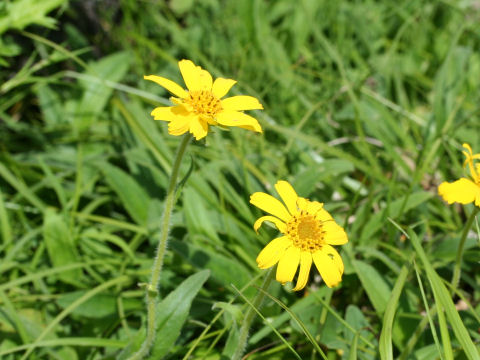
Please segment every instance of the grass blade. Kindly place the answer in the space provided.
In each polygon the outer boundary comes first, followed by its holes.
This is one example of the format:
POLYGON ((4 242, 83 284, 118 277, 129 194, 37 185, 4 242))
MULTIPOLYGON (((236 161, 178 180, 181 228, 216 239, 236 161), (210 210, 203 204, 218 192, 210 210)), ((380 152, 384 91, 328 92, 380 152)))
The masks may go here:
MULTIPOLYGON (((480 354, 476 348, 456 309, 452 299, 448 291, 429 261, 422 247, 421 246, 417 236, 413 231, 409 229, 410 238, 415 249, 423 264, 432 287, 436 299, 445 311, 445 314, 454 333, 464 352, 468 359, 472 360, 476 360, 480 358, 480 354)), ((439 313, 441 312, 439 308, 439 313)))
POLYGON ((382 329, 380 334, 379 347, 380 356, 382 360, 393 360, 392 336, 393 322, 399 299, 407 277, 409 272, 409 266, 405 265, 402 268, 395 284, 389 300, 386 307, 383 319, 382 329))

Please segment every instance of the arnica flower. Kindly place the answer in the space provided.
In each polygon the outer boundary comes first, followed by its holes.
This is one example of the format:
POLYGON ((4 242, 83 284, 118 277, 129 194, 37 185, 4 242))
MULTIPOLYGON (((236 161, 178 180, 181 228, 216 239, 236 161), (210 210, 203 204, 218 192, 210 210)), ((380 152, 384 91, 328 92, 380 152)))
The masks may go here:
POLYGON ((465 143, 462 146, 468 151, 462 151, 466 158, 464 164, 464 168, 468 165, 470 173, 470 178, 463 177, 453 183, 443 182, 438 188, 439 195, 450 204, 457 202, 463 204, 474 202, 476 206, 480 206, 480 163, 475 164, 475 160, 480 160, 480 154, 473 154, 472 149, 469 144, 465 143))
POLYGON ((300 264, 297 283, 293 291, 302 290, 306 285, 313 260, 321 276, 328 287, 334 287, 340 283, 344 269, 343 261, 338 253, 331 245, 342 245, 349 241, 343 228, 334 222, 332 217, 323 207, 323 203, 318 202, 299 197, 291 185, 285 181, 278 181, 274 186, 283 201, 285 206, 277 199, 265 193, 257 192, 251 195, 250 203, 272 215, 259 218, 254 225, 255 232, 266 221, 272 222, 283 235, 273 240, 261 251, 256 260, 259 268, 264 269, 271 267, 278 262, 276 279, 283 284, 292 281, 300 264))
POLYGON ((157 107, 151 113, 155 120, 169 121, 168 130, 171 135, 181 135, 188 131, 198 140, 206 136, 209 130, 209 125, 216 125, 229 127, 234 126, 257 132, 262 132, 262 128, 256 119, 241 112, 245 110, 264 109, 256 98, 249 96, 235 96, 222 99, 237 81, 218 77, 213 83, 211 74, 189 60, 181 60, 178 64, 181 73, 188 90, 168 79, 154 75, 144 76, 145 79, 153 81, 163 87, 175 96, 170 98, 175 105, 170 107, 157 107))

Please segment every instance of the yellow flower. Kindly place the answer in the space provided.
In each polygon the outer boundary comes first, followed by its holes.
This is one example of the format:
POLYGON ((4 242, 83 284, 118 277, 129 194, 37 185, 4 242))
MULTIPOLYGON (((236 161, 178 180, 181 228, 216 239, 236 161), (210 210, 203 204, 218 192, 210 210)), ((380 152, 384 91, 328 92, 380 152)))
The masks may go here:
POLYGON ((156 107, 151 114, 155 120, 163 120, 169 122, 168 130, 171 135, 181 135, 188 131, 198 140, 206 136, 210 125, 235 126, 262 133, 262 129, 256 119, 242 112, 243 110, 264 109, 256 98, 249 96, 234 96, 221 100, 237 81, 220 77, 213 82, 211 74, 189 60, 181 60, 178 64, 181 73, 188 90, 183 89, 180 85, 168 79, 154 75, 144 76, 145 79, 155 82, 166 89, 174 95, 171 100, 176 106, 166 107, 156 107))
POLYGON ((271 267, 278 262, 276 279, 283 284, 293 279, 300 263, 300 268, 297 283, 293 291, 303 290, 307 282, 312 262, 312 259, 327 286, 332 287, 338 285, 341 280, 344 269, 343 261, 338 253, 331 245, 342 245, 349 241, 343 228, 336 223, 331 216, 323 207, 323 203, 318 202, 299 197, 291 185, 285 181, 278 181, 274 186, 286 206, 274 197, 265 193, 257 192, 251 195, 250 203, 274 216, 264 216, 258 219, 253 226, 256 232, 264 221, 272 222, 283 235, 273 240, 261 251, 256 260, 259 268, 264 269, 271 267))
POLYGON ((474 202, 476 206, 480 206, 480 163, 475 164, 474 161, 480 159, 480 154, 473 154, 470 144, 464 143, 463 146, 467 151, 462 151, 466 158, 464 164, 464 168, 468 165, 470 172, 471 178, 461 178, 453 183, 443 182, 438 188, 439 195, 450 204, 457 202, 463 204, 474 202))

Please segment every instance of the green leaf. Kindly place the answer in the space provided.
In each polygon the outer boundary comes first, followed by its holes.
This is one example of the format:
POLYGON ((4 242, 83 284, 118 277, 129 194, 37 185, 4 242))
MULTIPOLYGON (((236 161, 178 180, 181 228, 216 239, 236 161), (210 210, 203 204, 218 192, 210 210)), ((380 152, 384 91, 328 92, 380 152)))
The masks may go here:
POLYGON ((7 2, 6 10, 7 10, 6 14, 0 17, 0 35, 9 29, 14 29, 21 30, 31 24, 36 24, 50 28, 54 27, 56 20, 45 15, 68 0, 44 0, 40 1, 34 0, 17 0, 7 2))
POLYGON ((385 311, 381 333, 380 335, 379 348, 380 355, 382 360, 393 360, 392 334, 394 317, 398 306, 398 302, 404 285, 409 271, 408 267, 404 266, 401 270, 393 289, 391 296, 389 300, 385 311))
POLYGON ((183 198, 184 204, 183 209, 186 221, 187 228, 194 234, 204 234, 214 242, 217 243, 221 243, 216 231, 215 230, 211 221, 212 215, 209 211, 202 197, 198 195, 198 193, 190 188, 185 188, 183 191, 183 198))
MULTIPOLYGON (((237 261, 231 259, 216 252, 189 243, 172 240, 170 242, 171 248, 177 252, 189 262, 196 267, 200 269, 210 269, 212 272, 212 276, 224 286, 227 286, 231 284, 241 287, 250 280, 251 276, 249 272, 237 261)), ((254 290, 246 291, 247 294, 254 290)))
MULTIPOLYGON (((185 280, 173 291, 165 298, 157 304, 156 311, 156 318, 157 328, 156 339, 151 354, 151 359, 160 359, 167 354, 169 350, 175 343, 188 316, 192 302, 210 275, 210 270, 203 270, 189 277, 185 280)), ((125 359, 140 348, 142 340, 145 336, 145 331, 142 329, 119 357, 119 359, 125 359)))
POLYGON ((45 123, 49 126, 53 126, 58 125, 65 122, 65 118, 64 113, 60 99, 57 93, 52 90, 49 86, 43 83, 38 83, 34 88, 36 94, 38 98, 39 103, 45 123))
POLYGON ((467 330, 464 325, 448 291, 439 276, 434 269, 427 257, 416 235, 412 230, 408 229, 408 233, 415 249, 423 264, 434 293, 435 299, 445 311, 448 322, 463 350, 468 359, 473 360, 479 359, 480 355, 475 346, 467 330))
POLYGON ((6 246, 10 244, 12 240, 12 230, 11 228, 7 210, 5 206, 5 203, 3 199, 3 195, 1 189, 0 190, 0 237, 1 235, 3 245, 6 246))
POLYGON ((148 218, 148 211, 150 204, 150 198, 144 190, 135 179, 119 168, 107 163, 102 163, 99 167, 105 176, 106 181, 112 189, 119 197, 122 202, 125 209, 135 222, 140 225, 145 225, 148 218))
POLYGON ((85 90, 81 100, 78 105, 78 112, 79 116, 75 118, 77 130, 81 132, 87 130, 95 121, 106 105, 113 92, 113 88, 103 81, 107 80, 111 83, 120 81, 125 76, 129 66, 130 55, 125 52, 121 52, 112 55, 106 56, 96 63, 90 65, 88 73, 100 79, 100 82, 90 81, 80 81, 85 90))
POLYGON ((372 216, 370 218, 361 234, 360 243, 364 244, 379 230, 384 226, 384 222, 387 217, 391 217, 394 221, 398 217, 405 213, 409 210, 425 202, 433 196, 434 196, 432 192, 420 191, 404 196, 394 201, 386 208, 372 216), (407 196, 408 198, 403 210, 402 214, 400 212, 407 196))
POLYGON ((358 342, 359 334, 358 331, 353 338, 352 342, 349 349, 349 355, 348 360, 356 360, 357 358, 357 346, 358 342))
POLYGON ((355 259, 352 263, 365 291, 376 311, 379 316, 385 311, 391 292, 390 288, 383 278, 374 267, 364 262, 355 259))
MULTIPOLYGON (((43 236, 44 240, 50 260, 54 267, 62 266, 78 262, 77 250, 74 243, 64 217, 51 208, 47 208, 44 218, 43 229, 43 236)), ((79 269, 73 269, 60 273, 59 277, 62 281, 73 284, 78 284, 82 274, 79 269)))
MULTIPOLYGON (((108 316, 115 315, 117 312, 117 296, 109 294, 96 294, 75 308, 71 313, 77 315, 89 318, 102 318, 108 316)), ((58 305, 62 308, 66 308, 87 293, 87 291, 77 291, 62 295, 57 300, 58 305)), ((124 309, 128 311, 131 310, 142 308, 143 302, 140 300, 128 298, 122 300, 124 309)))

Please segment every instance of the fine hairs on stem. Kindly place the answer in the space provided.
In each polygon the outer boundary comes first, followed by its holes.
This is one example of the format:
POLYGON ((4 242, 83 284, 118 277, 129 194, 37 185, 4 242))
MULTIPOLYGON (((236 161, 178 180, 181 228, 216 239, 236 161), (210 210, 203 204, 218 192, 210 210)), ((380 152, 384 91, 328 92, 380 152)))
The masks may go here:
POLYGON ((268 289, 273 278, 274 272, 272 267, 266 274, 264 280, 260 289, 253 300, 252 305, 248 309, 244 317, 241 328, 240 328, 238 345, 232 357, 232 360, 240 360, 246 348, 250 327, 256 313, 254 309, 260 307, 265 296, 265 293, 268 289))
POLYGON ((170 222, 170 218, 175 201, 175 193, 180 166, 183 157, 186 149, 192 137, 192 134, 186 134, 182 139, 177 151, 174 161, 165 200, 165 206, 162 220, 160 237, 153 266, 152 267, 150 282, 145 285, 146 293, 147 317, 147 330, 146 337, 139 350, 130 357, 129 360, 139 360, 144 358, 149 352, 155 340, 156 324, 156 306, 158 299, 158 286, 162 269, 164 256, 167 248, 167 244, 170 222))

